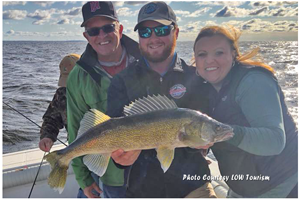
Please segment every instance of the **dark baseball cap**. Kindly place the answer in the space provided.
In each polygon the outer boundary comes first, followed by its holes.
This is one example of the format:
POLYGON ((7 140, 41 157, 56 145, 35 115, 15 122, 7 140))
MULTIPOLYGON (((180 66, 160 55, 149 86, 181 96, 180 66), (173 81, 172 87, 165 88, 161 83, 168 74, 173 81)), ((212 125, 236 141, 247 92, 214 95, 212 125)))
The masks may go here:
POLYGON ((111 1, 93 1, 91 2, 87 2, 87 3, 83 5, 82 10, 83 20, 84 20, 82 24, 81 23, 81 27, 83 27, 86 25, 87 21, 94 17, 98 16, 102 16, 110 18, 114 20, 118 21, 118 18, 115 10, 113 5, 111 1))
POLYGON ((158 1, 156 2, 151 2, 143 6, 139 12, 138 19, 138 24, 135 26, 134 31, 136 31, 139 27, 142 22, 150 20, 151 21, 155 21, 164 25, 169 25, 173 23, 177 25, 176 18, 176 16, 174 12, 171 7, 166 4, 165 2, 158 1))

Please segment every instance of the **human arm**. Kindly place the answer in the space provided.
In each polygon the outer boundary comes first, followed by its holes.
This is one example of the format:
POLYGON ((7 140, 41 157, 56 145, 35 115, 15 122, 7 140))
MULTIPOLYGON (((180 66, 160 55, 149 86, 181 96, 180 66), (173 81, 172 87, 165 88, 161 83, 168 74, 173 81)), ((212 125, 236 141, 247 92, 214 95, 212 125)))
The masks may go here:
POLYGON ((47 110, 43 116, 43 122, 42 126, 40 130, 40 138, 39 147, 42 151, 49 152, 53 144, 57 139, 58 134, 60 129, 61 129, 65 126, 64 121, 64 117, 66 117, 66 88, 64 87, 60 87, 62 88, 57 89, 55 94, 47 109, 47 110))
POLYGON ((278 85, 269 75, 256 71, 252 71, 245 76, 238 87, 235 98, 242 111, 250 125, 250 127, 245 127, 233 125, 235 136, 231 139, 227 141, 232 144, 243 150, 255 155, 267 156, 280 154, 285 145, 285 135, 282 112, 279 93, 278 92, 278 85))
MULTIPOLYGON (((119 76, 117 74, 112 80, 108 90, 108 97, 107 110, 106 114, 110 116, 111 117, 118 117, 123 116, 123 107, 128 104, 129 104, 129 100, 127 94, 125 84, 119 76)), ((126 168, 122 166, 127 166, 131 165, 135 162, 139 155, 141 151, 142 150, 124 152, 121 148, 118 150, 114 151, 111 156, 115 163, 118 168, 126 168)))
MULTIPOLYGON (((67 86, 67 104, 68 136, 68 140, 70 144, 75 140, 77 136, 77 132, 80 126, 80 122, 86 112, 91 108, 99 108, 99 110, 103 111, 104 106, 100 109, 101 105, 106 103, 99 99, 103 94, 101 90, 88 76, 77 64, 73 69, 69 75, 67 86)), ((94 182, 90 172, 83 162, 82 157, 72 159, 72 165, 75 175, 77 181, 79 185, 83 190, 87 187, 91 187, 94 182)))

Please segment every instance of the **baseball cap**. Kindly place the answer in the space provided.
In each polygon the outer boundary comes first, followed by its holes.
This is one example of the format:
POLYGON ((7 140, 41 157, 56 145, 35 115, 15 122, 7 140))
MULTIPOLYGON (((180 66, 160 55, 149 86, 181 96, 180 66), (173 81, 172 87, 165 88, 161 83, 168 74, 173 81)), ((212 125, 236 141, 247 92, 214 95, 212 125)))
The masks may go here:
POLYGON ((143 6, 139 12, 138 19, 138 24, 135 26, 134 31, 136 31, 139 27, 142 22, 150 20, 153 21, 155 21, 164 25, 170 25, 173 23, 177 25, 176 18, 176 16, 174 12, 171 8, 171 7, 166 4, 165 2, 158 1, 156 2, 151 2, 143 6))
POLYGON ((82 24, 81 23, 81 27, 84 27, 89 19, 90 19, 97 16, 102 16, 110 18, 114 20, 118 21, 118 18, 113 5, 111 1, 93 1, 91 2, 87 2, 87 3, 83 5, 82 10, 83 20, 84 20, 82 24))
POLYGON ((70 54, 66 56, 62 59, 62 60, 59 65, 60 71, 60 75, 58 83, 58 86, 66 87, 66 84, 68 76, 70 72, 73 68, 78 60, 79 60, 80 56, 81 55, 75 54, 70 54))

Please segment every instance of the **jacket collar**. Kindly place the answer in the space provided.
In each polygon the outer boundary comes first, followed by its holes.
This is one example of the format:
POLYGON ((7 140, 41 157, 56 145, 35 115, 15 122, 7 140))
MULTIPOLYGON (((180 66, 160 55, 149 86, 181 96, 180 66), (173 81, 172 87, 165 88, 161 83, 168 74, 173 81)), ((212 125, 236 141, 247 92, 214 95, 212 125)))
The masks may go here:
MULTIPOLYGON (((177 53, 176 54, 175 60, 171 67, 170 66, 167 72, 173 71, 184 72, 183 67, 183 60, 180 59, 177 53)), ((152 71, 153 70, 149 68, 146 63, 144 59, 141 59, 139 60, 141 67, 138 67, 138 69, 142 69, 142 68, 146 69, 145 68, 152 71)))
MULTIPOLYGON (((141 56, 137 42, 127 36, 123 34, 121 40, 121 45, 123 45, 126 49, 127 53, 137 59, 139 59, 141 56)), ((99 62, 98 61, 98 56, 96 52, 89 43, 88 45, 87 43, 86 49, 82 55, 80 59, 82 61, 86 63, 87 65, 92 66, 100 66, 99 62)))

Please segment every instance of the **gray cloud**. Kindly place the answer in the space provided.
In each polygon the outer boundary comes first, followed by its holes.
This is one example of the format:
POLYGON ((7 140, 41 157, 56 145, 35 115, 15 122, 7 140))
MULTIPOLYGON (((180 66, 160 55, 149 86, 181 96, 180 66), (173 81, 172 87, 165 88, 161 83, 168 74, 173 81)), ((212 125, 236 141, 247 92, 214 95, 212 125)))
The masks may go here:
POLYGON ((262 7, 258 9, 250 9, 238 8, 234 8, 227 6, 224 7, 216 12, 215 14, 211 14, 211 16, 216 17, 241 17, 258 16, 277 17, 287 17, 298 16, 298 8, 290 7, 281 7, 274 9, 270 9, 270 7, 266 6, 262 7))
POLYGON ((6 10, 8 11, 3 11, 3 19, 5 20, 10 19, 17 20, 21 20, 25 18, 27 14, 27 11, 23 10, 6 10))
POLYGON ((51 8, 53 9, 45 10, 36 10, 35 12, 27 14, 28 19, 29 18, 35 19, 37 20, 32 23, 34 25, 42 25, 47 22, 51 19, 52 14, 56 14, 60 12, 60 11, 55 10, 57 9, 51 8))
POLYGON ((196 4, 196 5, 201 6, 205 5, 216 6, 225 6, 238 7, 245 4, 247 2, 243 1, 202 1, 197 3, 196 4))
POLYGON ((70 22, 70 20, 68 19, 63 19, 58 22, 56 23, 60 25, 65 24, 69 24, 70 22))
POLYGON ((236 16, 236 12, 233 12, 232 9, 227 6, 224 7, 215 14, 215 17, 227 17, 236 16))
POLYGON ((16 32, 14 30, 10 30, 5 33, 8 35, 12 35, 16 32))
POLYGON ((2 2, 3 6, 18 5, 24 5, 28 2, 24 1, 4 1, 2 2))
POLYGON ((69 10, 64 13, 65 15, 69 15, 74 16, 81 15, 82 11, 80 10, 83 8, 80 7, 76 7, 78 8, 73 8, 69 10))
POLYGON ((206 13, 210 10, 212 9, 207 7, 202 9, 201 9, 194 12, 189 15, 185 16, 188 17, 197 17, 201 16, 206 13))
POLYGON ((261 13, 266 11, 269 10, 269 7, 265 6, 265 7, 260 8, 256 10, 250 12, 249 15, 257 15, 261 14, 261 13))
POLYGON ((298 2, 296 1, 253 1, 249 3, 251 4, 250 5, 254 7, 268 6, 272 6, 277 7, 287 5, 298 5, 298 2))

